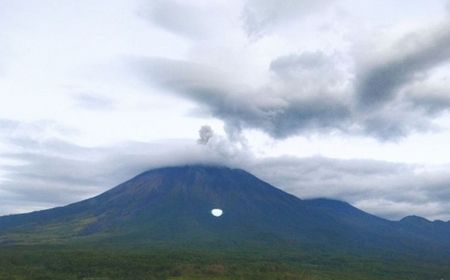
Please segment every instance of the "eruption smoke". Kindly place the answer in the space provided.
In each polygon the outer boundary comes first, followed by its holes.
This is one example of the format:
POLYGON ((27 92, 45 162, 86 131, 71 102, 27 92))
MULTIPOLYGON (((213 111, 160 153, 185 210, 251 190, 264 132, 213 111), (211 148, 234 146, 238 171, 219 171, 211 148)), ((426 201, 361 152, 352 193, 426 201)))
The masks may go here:
POLYGON ((204 145, 208 144, 209 140, 214 136, 214 132, 210 126, 205 125, 201 127, 199 131, 199 139, 197 140, 198 144, 204 145))

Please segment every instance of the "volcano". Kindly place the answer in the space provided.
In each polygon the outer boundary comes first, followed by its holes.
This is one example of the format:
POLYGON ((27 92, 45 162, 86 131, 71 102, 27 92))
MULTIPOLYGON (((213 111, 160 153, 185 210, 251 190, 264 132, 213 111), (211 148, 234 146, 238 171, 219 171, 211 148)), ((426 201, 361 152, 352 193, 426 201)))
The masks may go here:
POLYGON ((366 213, 344 202, 326 199, 303 200, 274 187, 243 170, 217 166, 192 165, 154 169, 141 174, 95 197, 63 207, 23 214, 0 217, 0 244, 74 244, 85 243, 180 247, 184 246, 221 247, 287 246, 302 248, 336 249, 354 251, 401 252, 419 254, 426 252, 444 254, 450 251, 450 223, 441 221, 432 222, 422 218, 410 216, 400 221, 391 221, 366 213))

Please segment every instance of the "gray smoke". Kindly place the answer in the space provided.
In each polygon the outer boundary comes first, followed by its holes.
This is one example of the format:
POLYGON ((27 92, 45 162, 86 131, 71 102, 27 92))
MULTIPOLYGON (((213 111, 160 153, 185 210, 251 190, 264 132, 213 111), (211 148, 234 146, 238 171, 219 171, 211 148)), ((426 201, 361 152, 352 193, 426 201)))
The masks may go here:
POLYGON ((214 132, 210 126, 205 125, 201 127, 199 131, 199 139, 197 140, 198 144, 204 145, 208 144, 209 140, 214 136, 214 132))

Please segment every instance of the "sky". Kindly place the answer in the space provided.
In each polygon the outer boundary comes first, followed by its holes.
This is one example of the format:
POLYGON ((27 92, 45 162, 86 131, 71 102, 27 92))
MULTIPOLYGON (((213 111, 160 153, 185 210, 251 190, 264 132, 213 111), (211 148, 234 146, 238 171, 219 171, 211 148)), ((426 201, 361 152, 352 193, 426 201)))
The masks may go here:
POLYGON ((446 0, 364 0, 360 1, 340 0, 151 0, 39 0, 0 0, 0 215, 29 212, 67 204, 96 195, 147 169, 184 164, 214 164, 242 168, 278 187, 303 199, 323 197, 344 200, 366 211, 391 220, 398 220, 409 215, 419 215, 431 219, 450 220, 450 70, 450 2, 446 0))

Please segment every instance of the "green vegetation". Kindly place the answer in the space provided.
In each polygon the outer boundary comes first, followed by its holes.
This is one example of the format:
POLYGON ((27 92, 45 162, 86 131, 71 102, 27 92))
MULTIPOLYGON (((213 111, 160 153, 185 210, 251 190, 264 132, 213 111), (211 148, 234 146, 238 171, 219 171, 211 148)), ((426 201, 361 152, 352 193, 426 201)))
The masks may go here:
POLYGON ((125 249, 54 247, 21 246, 23 247, 0 247, 0 279, 98 279, 178 279, 294 279, 317 280, 344 280, 359 279, 363 280, 404 279, 430 280, 435 279, 450 279, 450 266, 445 263, 429 263, 422 261, 383 260, 374 258, 369 259, 351 255, 344 255, 309 253, 288 253, 259 251, 247 251, 243 252, 235 251, 220 252, 185 251, 175 251, 156 249, 125 249))

